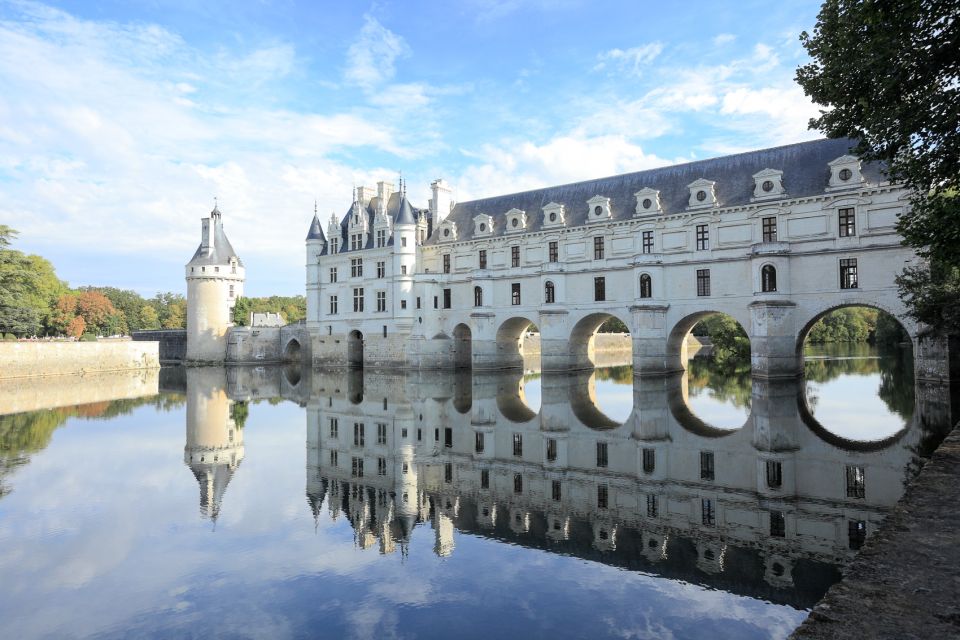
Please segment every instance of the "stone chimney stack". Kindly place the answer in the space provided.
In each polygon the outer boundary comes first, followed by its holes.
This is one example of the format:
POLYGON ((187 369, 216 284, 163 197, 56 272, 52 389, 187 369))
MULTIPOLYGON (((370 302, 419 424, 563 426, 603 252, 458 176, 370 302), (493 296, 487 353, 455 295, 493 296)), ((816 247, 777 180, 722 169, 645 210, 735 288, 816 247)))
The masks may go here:
POLYGON ((434 227, 442 222, 450 212, 453 205, 452 195, 452 191, 446 181, 441 178, 431 183, 432 197, 430 203, 430 209, 433 220, 434 227))

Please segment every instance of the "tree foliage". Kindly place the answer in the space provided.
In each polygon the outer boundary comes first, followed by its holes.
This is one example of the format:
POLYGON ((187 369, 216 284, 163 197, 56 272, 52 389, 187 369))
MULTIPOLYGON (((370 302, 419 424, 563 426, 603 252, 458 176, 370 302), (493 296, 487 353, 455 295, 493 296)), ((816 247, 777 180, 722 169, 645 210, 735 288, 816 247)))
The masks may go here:
POLYGON ((286 323, 294 323, 304 319, 306 315, 306 296, 271 296, 267 297, 237 297, 232 315, 233 322, 238 326, 248 326, 250 313, 279 313, 286 323))

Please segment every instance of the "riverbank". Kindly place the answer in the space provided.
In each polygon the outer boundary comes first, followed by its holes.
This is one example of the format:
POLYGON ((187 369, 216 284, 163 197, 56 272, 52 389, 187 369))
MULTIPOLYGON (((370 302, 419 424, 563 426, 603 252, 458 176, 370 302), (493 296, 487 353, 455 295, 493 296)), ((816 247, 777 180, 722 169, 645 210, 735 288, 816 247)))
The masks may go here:
POLYGON ((11 342, 0 342, 0 379, 84 374, 88 373, 150 369, 160 369, 158 342, 135 342, 127 340, 107 340, 95 342, 31 342, 27 341, 11 342))
POLYGON ((790 637, 795 640, 821 640, 869 637, 907 639, 960 638, 960 552, 956 545, 960 524, 960 429, 956 426, 909 486, 900 501, 876 534, 871 537, 848 568, 842 581, 834 585, 812 611, 807 619, 790 637))

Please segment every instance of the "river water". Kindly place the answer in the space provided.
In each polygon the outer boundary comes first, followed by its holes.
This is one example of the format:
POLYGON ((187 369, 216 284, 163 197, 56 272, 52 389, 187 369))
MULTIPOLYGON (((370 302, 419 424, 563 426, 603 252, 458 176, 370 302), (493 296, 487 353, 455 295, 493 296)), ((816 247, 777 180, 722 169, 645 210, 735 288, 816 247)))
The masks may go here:
POLYGON ((900 497, 904 484, 938 442, 938 428, 918 414, 909 353, 881 354, 869 347, 809 350, 804 380, 779 382, 752 381, 747 368, 695 358, 683 376, 635 379, 629 366, 599 370, 587 375, 467 375, 304 371, 287 368, 206 368, 44 380, 0 388, 0 408, 17 411, 0 417, 0 638, 124 637, 424 638, 577 637, 602 638, 784 638, 800 623, 900 497))

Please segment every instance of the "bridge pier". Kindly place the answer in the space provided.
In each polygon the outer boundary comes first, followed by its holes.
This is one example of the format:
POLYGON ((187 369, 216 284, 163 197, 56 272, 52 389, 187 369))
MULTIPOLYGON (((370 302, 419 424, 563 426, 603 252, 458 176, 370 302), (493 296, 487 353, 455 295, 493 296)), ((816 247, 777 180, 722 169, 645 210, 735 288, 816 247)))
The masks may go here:
POLYGON ((567 325, 569 313, 565 310, 541 309, 539 313, 540 347, 541 370, 545 372, 550 371, 568 371, 573 364, 572 359, 572 348, 567 325))
POLYGON ((670 356, 668 346, 667 312, 670 305, 634 305, 630 309, 633 316, 632 341, 634 376, 661 376, 683 369, 678 355, 670 356))
POLYGON ((797 344, 798 340, 795 313, 796 304, 789 300, 757 300, 749 304, 750 316, 751 365, 752 375, 765 378, 796 377, 802 373, 802 359, 798 352, 797 344))

